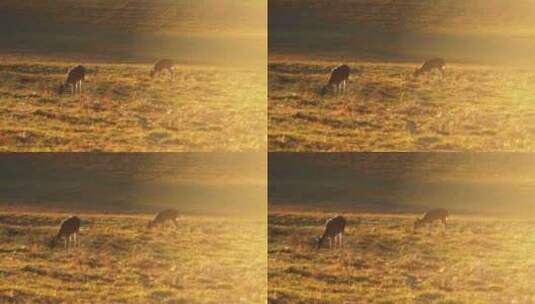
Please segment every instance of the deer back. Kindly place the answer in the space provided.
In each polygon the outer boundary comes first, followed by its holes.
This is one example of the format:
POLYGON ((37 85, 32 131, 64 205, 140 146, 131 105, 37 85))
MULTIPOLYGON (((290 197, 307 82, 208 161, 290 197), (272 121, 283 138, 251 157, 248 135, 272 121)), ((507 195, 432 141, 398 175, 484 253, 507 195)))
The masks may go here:
POLYGON ((441 69, 445 66, 445 62, 443 59, 439 58, 435 58, 428 60, 424 63, 420 69, 424 72, 430 71, 433 69, 441 69))
POLYGON ((80 226, 81 221, 78 217, 74 216, 73 216, 66 219, 61 222, 59 231, 58 232, 57 237, 67 237, 73 234, 74 233, 78 233, 80 226))
POLYGON ((177 218, 178 216, 178 211, 175 209, 167 209, 158 213, 153 221, 153 224, 159 224, 169 220, 173 220, 177 218))
POLYGON ((340 216, 336 216, 326 221, 326 225, 325 223, 324 236, 328 237, 332 237, 340 233, 343 233, 345 229, 346 221, 344 217, 340 216))
POLYGON ((154 67, 154 71, 158 71, 158 72, 163 70, 170 69, 174 66, 174 62, 172 60, 168 59, 162 59, 157 62, 154 67))
POLYGON ((434 209, 427 211, 422 219, 422 222, 432 222, 438 220, 442 220, 448 217, 449 216, 449 212, 446 209, 441 208, 435 209, 434 209))
POLYGON ((79 65, 68 71, 67 77, 66 84, 73 84, 81 80, 83 80, 85 79, 86 69, 81 65, 79 65))
POLYGON ((335 68, 331 71, 331 75, 329 79, 329 85, 336 85, 349 78, 350 70, 349 66, 345 65, 342 65, 335 68))

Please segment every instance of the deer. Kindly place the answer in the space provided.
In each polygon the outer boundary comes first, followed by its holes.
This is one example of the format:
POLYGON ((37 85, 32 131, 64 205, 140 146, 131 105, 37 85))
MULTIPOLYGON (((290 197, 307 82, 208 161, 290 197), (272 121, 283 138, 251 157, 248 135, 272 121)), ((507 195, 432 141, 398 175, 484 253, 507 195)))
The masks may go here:
POLYGON ((167 209, 159 212, 155 217, 155 218, 148 223, 147 228, 150 229, 157 226, 169 221, 173 222, 175 228, 178 228, 178 223, 177 225, 176 219, 179 215, 179 212, 175 209, 167 209))
POLYGON ((71 94, 75 94, 77 89, 79 89, 80 94, 82 94, 82 84, 85 79, 86 72, 86 68, 81 65, 79 65, 73 68, 72 68, 68 71, 66 81, 61 85, 60 86, 58 92, 60 95, 63 94, 67 87, 71 87, 71 94))
POLYGON ((436 221, 441 221, 444 226, 444 230, 448 229, 447 228, 447 220, 449 216, 449 212, 445 209, 441 208, 436 208, 438 209, 433 209, 428 211, 424 214, 423 218, 417 218, 414 223, 414 231, 415 231, 420 227, 426 224, 429 224, 429 228, 431 228, 431 224, 436 221))
POLYGON ((444 59, 440 58, 434 58, 432 59, 426 60, 421 67, 416 69, 413 74, 414 77, 418 77, 420 75, 424 73, 428 74, 434 70, 438 70, 441 74, 442 78, 444 77, 445 61, 444 59))
POLYGON ((333 239, 334 241, 334 249, 337 245, 341 248, 343 248, 343 235, 345 228, 346 224, 346 220, 342 215, 338 215, 331 218, 326 221, 323 233, 320 238, 317 239, 317 249, 320 249, 325 239, 328 238, 329 240, 329 248, 332 249, 333 247, 333 239))
POLYGON ((343 65, 338 66, 331 70, 331 74, 328 83, 322 89, 320 95, 325 95, 330 88, 334 88, 335 94, 339 91, 345 92, 346 87, 349 77, 351 69, 348 65, 343 64, 343 65))
POLYGON ((54 236, 51 242, 51 245, 54 246, 56 241, 63 238, 64 240, 64 244, 66 252, 68 252, 72 242, 75 248, 79 246, 79 241, 77 236, 79 231, 80 227, 81 220, 76 216, 72 216, 63 220, 60 224, 59 230, 56 236, 54 236))
POLYGON ((151 70, 150 75, 151 79, 153 79, 160 74, 165 71, 167 71, 172 75, 170 76, 174 76, 174 61, 170 59, 162 59, 157 61, 154 65, 153 69, 151 70))

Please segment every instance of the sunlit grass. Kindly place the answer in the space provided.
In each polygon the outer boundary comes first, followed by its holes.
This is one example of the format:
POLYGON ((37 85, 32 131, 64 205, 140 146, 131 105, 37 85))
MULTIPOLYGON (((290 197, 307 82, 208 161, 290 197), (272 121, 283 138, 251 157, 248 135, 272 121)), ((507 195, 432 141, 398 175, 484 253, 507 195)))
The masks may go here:
POLYGON ((269 303, 532 303, 535 299, 531 290, 535 281, 533 252, 535 248, 534 227, 531 221, 508 218, 471 217, 452 215, 448 230, 445 234, 438 224, 431 230, 423 229, 414 234, 411 228, 415 215, 400 216, 392 215, 365 215, 349 214, 345 238, 345 248, 331 251, 324 249, 318 251, 312 248, 313 238, 320 234, 325 220, 333 214, 315 213, 272 213, 269 220, 269 303))
POLYGON ((265 149, 266 112, 265 101, 265 73, 245 69, 203 66, 177 66, 174 80, 167 76, 151 81, 148 72, 152 66, 128 64, 85 64, 89 69, 88 78, 84 85, 85 91, 82 97, 68 95, 58 96, 55 91, 57 87, 64 79, 66 71, 75 63, 24 61, 16 63, 5 61, 0 63, 0 150, 9 151, 237 151, 265 149))
POLYGON ((535 115, 534 99, 530 93, 534 88, 535 71, 514 69, 451 65, 447 69, 444 80, 437 75, 415 79, 409 76, 417 65, 402 64, 350 63, 353 72, 345 95, 321 97, 318 92, 328 79, 329 70, 337 64, 324 62, 294 62, 283 61, 269 63, 269 149, 279 151, 409 151, 477 150, 486 151, 531 151, 535 149, 535 129, 532 122, 535 115), (412 123, 416 126, 414 133, 407 126, 412 123))
POLYGON ((180 217, 178 230, 171 225, 160 230, 146 231, 146 225, 150 216, 93 215, 81 215, 82 225, 80 235, 81 247, 66 254, 62 246, 51 249, 46 244, 50 237, 57 232, 57 226, 65 214, 25 214, 1 214, 0 237, 1 241, 0 250, 2 257, 0 264, 0 302, 5 303, 153 303, 218 303, 222 300, 228 303, 266 303, 266 257, 265 222, 256 220, 193 216, 180 217))

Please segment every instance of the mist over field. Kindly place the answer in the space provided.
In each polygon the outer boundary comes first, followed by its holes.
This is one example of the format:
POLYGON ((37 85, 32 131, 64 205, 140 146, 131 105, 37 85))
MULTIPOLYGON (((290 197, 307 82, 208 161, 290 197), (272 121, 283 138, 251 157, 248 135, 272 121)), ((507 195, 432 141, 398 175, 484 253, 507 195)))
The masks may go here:
POLYGON ((252 153, 149 153, 15 153, 0 155, 0 250, 1 254, 0 303, 214 303, 222 297, 233 303, 266 303, 266 204, 265 155, 252 153), (52 241, 57 234, 61 223, 69 214, 79 217, 80 225, 77 237, 80 245, 65 250, 63 240, 52 241), (179 211, 175 221, 168 221, 148 227, 157 212, 171 207, 179 211))
POLYGON ((75 151, 142 152, 265 151, 266 109, 265 105, 267 53, 266 1, 211 0, 191 1, 157 0, 83 0, 21 1, 8 0, 0 2, 0 36, 0 106, 1 124, 0 151, 18 151, 71 152, 75 151), (78 94, 59 94, 58 88, 65 82, 68 71, 76 65, 83 65, 87 72, 84 78, 83 91, 78 94), (150 76, 155 63, 162 59, 173 60, 173 69, 150 76))
POLYGON ((437 303, 533 303, 535 299, 530 287, 533 283, 534 216, 533 199, 535 192, 535 155, 519 153, 270 153, 269 159, 268 278, 268 302, 274 304, 309 303, 437 303), (330 248, 327 244, 318 249, 317 238, 327 234, 328 220, 339 214, 345 219, 343 234, 343 247, 330 248), (415 228, 415 220, 431 209, 438 207, 448 209, 447 220, 430 222, 426 227, 415 228))
POLYGON ((331 1, 321 0, 303 1, 275 0, 269 2, 269 46, 268 87, 269 151, 377 152, 404 151, 533 151, 535 146, 533 127, 533 71, 535 59, 535 4, 530 1, 479 0, 463 1, 423 1, 349 0, 331 1), (342 94, 319 94, 328 81, 330 72, 339 64, 345 64, 351 69, 346 88, 342 94), (431 58, 441 58, 445 63, 443 73, 431 70, 426 76, 414 77, 414 71, 431 58))
POLYGON ((459 213, 505 214, 516 215, 533 215, 535 211, 533 201, 535 194, 535 155, 525 153, 298 153, 269 153, 269 211, 278 209, 319 210, 327 212, 339 212, 343 211, 396 213, 401 212, 422 212, 433 207, 444 207, 459 213))

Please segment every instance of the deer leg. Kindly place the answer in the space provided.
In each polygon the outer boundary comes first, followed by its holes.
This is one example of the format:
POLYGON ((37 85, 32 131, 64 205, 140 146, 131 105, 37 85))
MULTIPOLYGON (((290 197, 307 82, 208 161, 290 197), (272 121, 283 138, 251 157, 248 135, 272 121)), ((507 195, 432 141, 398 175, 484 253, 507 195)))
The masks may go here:
POLYGON ((442 219, 442 222, 444 226, 444 231, 448 230, 447 229, 447 220, 446 219, 442 219))
POLYGON ((332 245, 333 241, 331 237, 329 237, 329 238, 329 249, 332 249, 333 243, 332 245))
POLYGON ((337 247, 338 240, 336 234, 333 238, 333 249, 336 249, 337 247))
POLYGON ((83 81, 81 79, 79 85, 80 94, 82 94, 83 91, 82 86, 83 81))
POLYGON ((341 233, 339 234, 340 242, 340 247, 343 248, 344 247, 343 244, 343 234, 341 233))

